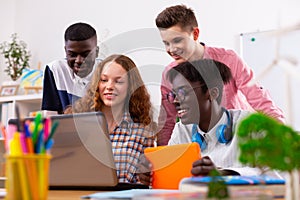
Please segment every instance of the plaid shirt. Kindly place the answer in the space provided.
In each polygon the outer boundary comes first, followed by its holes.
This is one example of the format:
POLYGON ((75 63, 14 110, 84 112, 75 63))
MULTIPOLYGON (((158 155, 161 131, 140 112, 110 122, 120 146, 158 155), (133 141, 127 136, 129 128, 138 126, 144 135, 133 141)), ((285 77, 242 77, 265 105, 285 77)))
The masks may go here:
POLYGON ((118 177, 120 182, 131 183, 137 183, 138 181, 137 175, 135 173, 137 169, 137 163, 138 165, 140 155, 143 154, 145 148, 154 146, 154 141, 153 132, 146 129, 144 125, 140 123, 136 123, 130 118, 130 114, 125 111, 122 121, 119 125, 115 127, 114 131, 110 133, 110 140, 111 140, 114 157, 118 177))

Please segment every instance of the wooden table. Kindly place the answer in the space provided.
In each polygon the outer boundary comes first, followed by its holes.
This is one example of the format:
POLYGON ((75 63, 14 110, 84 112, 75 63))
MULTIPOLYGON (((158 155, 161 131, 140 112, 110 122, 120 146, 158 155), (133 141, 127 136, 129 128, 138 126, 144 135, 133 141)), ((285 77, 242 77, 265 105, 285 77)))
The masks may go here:
POLYGON ((49 190, 48 195, 48 200, 67 200, 65 199, 72 200, 80 200, 81 198, 81 196, 92 194, 100 191, 86 191, 68 190, 49 190))
MULTIPOLYGON (((80 200, 81 198, 81 196, 92 194, 100 191, 86 191, 68 190, 49 190, 48 193, 48 200, 80 200)), ((5 191, 5 189, 4 188, 0 188, 0 193, 5 191)), ((4 199, 5 197, 0 195, 0 199, 4 199)))
MULTIPOLYGON (((48 200, 81 200, 81 196, 87 195, 99 192, 100 191, 88 191, 70 190, 49 190, 48 195, 48 200)), ((0 188, 0 192, 3 191, 5 191, 5 189, 0 188)), ((4 196, 0 196, 0 199, 4 199, 4 196)), ((278 200, 285 200, 283 199, 275 199, 278 200)))

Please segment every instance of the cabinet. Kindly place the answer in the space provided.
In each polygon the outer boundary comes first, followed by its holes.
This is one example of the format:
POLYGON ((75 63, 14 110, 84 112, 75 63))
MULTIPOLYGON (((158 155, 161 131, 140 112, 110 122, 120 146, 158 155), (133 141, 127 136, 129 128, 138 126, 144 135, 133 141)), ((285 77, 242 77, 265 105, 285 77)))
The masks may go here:
POLYGON ((20 116, 21 118, 28 116, 30 112, 35 111, 41 110, 42 94, 42 93, 38 94, 19 95, 13 96, 4 96, 0 97, 0 102, 1 116, 0 121, 4 124, 6 125, 8 119, 11 118, 15 118, 16 116, 15 109, 17 105, 19 106, 20 116))

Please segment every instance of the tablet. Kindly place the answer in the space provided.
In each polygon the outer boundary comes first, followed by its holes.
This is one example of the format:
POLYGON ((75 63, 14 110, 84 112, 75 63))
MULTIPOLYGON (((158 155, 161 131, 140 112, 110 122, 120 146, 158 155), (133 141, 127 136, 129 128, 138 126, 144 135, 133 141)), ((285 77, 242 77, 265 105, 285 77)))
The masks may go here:
POLYGON ((153 173, 152 180, 152 188, 157 189, 178 189, 180 180, 183 178, 192 176, 191 171, 193 162, 201 158, 201 153, 200 148, 198 143, 190 143, 188 144, 182 144, 167 146, 150 147, 145 149, 145 155, 148 160, 152 163, 152 169, 153 173))

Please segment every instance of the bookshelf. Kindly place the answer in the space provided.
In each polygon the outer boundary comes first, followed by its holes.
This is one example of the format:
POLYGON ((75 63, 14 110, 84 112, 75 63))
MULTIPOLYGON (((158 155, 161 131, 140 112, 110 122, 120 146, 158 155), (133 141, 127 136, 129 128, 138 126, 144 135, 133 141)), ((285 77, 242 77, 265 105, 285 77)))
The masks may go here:
POLYGON ((41 110, 42 93, 38 94, 19 95, 11 96, 1 96, 0 99, 0 108, 1 112, 0 119, 1 122, 6 125, 9 118, 13 118, 16 117, 15 110, 16 105, 18 105, 19 106, 20 116, 23 117, 29 116, 29 112, 41 110))

